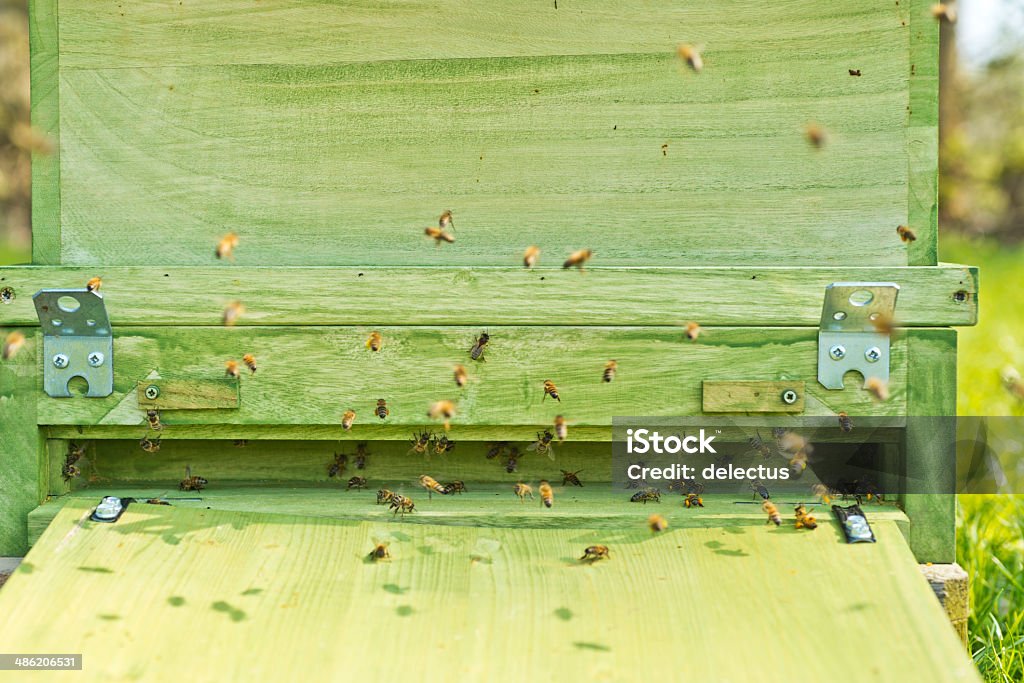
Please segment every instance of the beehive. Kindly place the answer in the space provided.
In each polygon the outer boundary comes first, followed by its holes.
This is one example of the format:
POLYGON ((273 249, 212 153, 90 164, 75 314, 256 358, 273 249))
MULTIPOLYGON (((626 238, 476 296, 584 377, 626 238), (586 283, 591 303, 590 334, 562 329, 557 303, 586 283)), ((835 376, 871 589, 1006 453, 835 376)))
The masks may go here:
MULTIPOLYGON (((0 306, 0 324, 26 333, 27 347, 0 368, 4 514, 0 519, 0 553, 18 555, 43 536, 0 603, 26 624, 21 642, 38 649, 57 635, 50 620, 29 619, 59 576, 97 599, 89 608, 70 608, 69 634, 91 619, 111 617, 92 647, 122 644, 142 617, 118 607, 128 597, 150 600, 164 625, 153 647, 172 653, 174 628, 198 619, 227 643, 248 642, 284 606, 296 634, 334 624, 343 649, 304 635, 244 662, 229 656, 202 675, 267 674, 307 656, 357 675, 379 665, 355 655, 377 645, 359 619, 396 631, 397 667, 442 654, 462 673, 557 671, 618 676, 636 661, 662 666, 656 645, 684 629, 721 671, 742 677, 751 659, 728 658, 713 629, 693 629, 693 609, 719 627, 747 611, 772 616, 742 634, 742 648, 769 670, 803 676, 871 663, 892 675, 968 676, 969 662, 944 645, 956 643, 913 563, 954 561, 954 498, 904 494, 899 506, 872 511, 881 543, 853 555, 829 525, 810 536, 763 536, 761 513, 714 495, 695 515, 672 510, 670 532, 651 540, 642 511, 607 483, 613 416, 702 416, 707 382, 802 382, 803 416, 955 415, 955 331, 976 321, 977 271, 937 262, 936 222, 938 26, 923 0, 761 3, 721 0, 696 5, 639 1, 314 3, 277 0, 132 3, 36 0, 32 4, 33 119, 56 143, 56 154, 34 159, 33 265, 0 269, 11 300, 0 306), (898 283, 901 334, 892 338, 890 399, 877 402, 854 381, 835 391, 817 383, 819 325, 825 288, 836 281, 898 283), (113 392, 105 397, 53 398, 43 391, 43 337, 31 299, 38 290, 81 286, 98 275, 113 332, 113 392), (836 643, 789 656, 772 645, 772 623, 811 623, 823 611, 862 640, 862 651, 836 643), (492 441, 525 446, 560 413, 571 421, 570 439, 556 448, 556 462, 526 453, 513 474, 483 456, 492 441), (426 408, 442 398, 458 404, 448 435, 458 447, 429 462, 407 452, 414 433, 441 430, 426 408), (106 494, 171 498, 172 508, 132 506, 115 526, 80 526, 79 519, 106 494), (560 480, 559 469, 587 472, 583 488, 556 487, 557 506, 519 505, 510 488, 515 481, 560 480), (369 491, 345 491, 326 471, 335 452, 349 452, 367 442, 369 491), (406 487, 418 510, 400 521, 373 499, 380 486, 406 487), (465 495, 429 498, 414 487, 423 471, 467 482, 465 495), (618 551, 600 567, 567 569, 584 546, 605 540, 618 551), (436 642, 403 634, 483 629, 487 642, 436 642), (445 209, 454 211, 453 243, 434 244, 423 233, 445 209), (161 410, 160 452, 141 451, 148 406, 161 410), (384 567, 359 560, 380 537, 391 538, 393 561, 384 567), (250 352, 259 372, 225 379, 224 362, 250 352), (80 478, 61 472, 71 443, 85 447, 80 478), (186 466, 211 482, 199 493, 176 491, 186 466), (587 247, 595 253, 584 272, 560 267, 571 252, 587 247), (898 657, 879 632, 919 633, 898 657), (215 258, 217 241, 231 231, 240 237, 231 259, 215 258), (491 336, 484 362, 471 362, 468 351, 482 330, 491 336), (681 43, 701 50, 699 73, 676 55, 681 43), (223 309, 236 300, 246 306, 236 325, 222 326, 223 309), (505 613, 530 647, 511 648, 505 613), (563 401, 544 400, 543 381, 554 378, 563 401), (542 249, 535 269, 520 264, 530 244, 542 249), (470 368, 466 388, 452 382, 456 362, 470 368), (619 362, 615 382, 600 382, 609 359, 619 362), (686 320, 703 326, 696 342, 683 333, 686 320), (364 344, 374 330, 385 340, 379 353, 364 344), (390 409, 384 420, 372 414, 381 397, 390 409), (910 226, 917 240, 900 240, 898 225, 910 226), (351 431, 340 424, 349 409, 358 414, 351 431), (609 598, 638 588, 629 604, 609 598), (170 563, 170 578, 148 581, 170 563)), ((909 422, 888 447, 911 477, 948 460, 947 434, 909 422)), ((113 676, 164 671, 122 648, 102 669, 113 676)))

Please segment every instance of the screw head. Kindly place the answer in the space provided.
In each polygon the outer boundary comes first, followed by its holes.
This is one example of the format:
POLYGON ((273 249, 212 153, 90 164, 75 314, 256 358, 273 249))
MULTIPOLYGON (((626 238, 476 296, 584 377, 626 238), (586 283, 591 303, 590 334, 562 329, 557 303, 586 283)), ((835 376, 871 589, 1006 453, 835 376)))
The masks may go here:
POLYGON ((793 404, 797 401, 798 397, 796 391, 790 389, 783 392, 782 397, 783 402, 789 405, 793 404))
POLYGON ((102 365, 105 359, 104 354, 97 352, 91 352, 88 357, 88 362, 90 366, 94 367, 98 367, 102 365))
POLYGON ((145 395, 148 399, 153 400, 160 396, 160 390, 158 386, 154 385, 149 385, 145 390, 145 395))
POLYGON ((829 351, 830 357, 834 360, 840 360, 844 358, 846 354, 846 350, 844 346, 837 344, 831 347, 829 351))
POLYGON ((882 353, 879 347, 871 347, 865 351, 865 359, 869 362, 874 363, 881 359, 882 353))
POLYGON ((69 364, 69 359, 67 355, 63 354, 57 354, 52 358, 53 365, 57 368, 61 369, 66 368, 69 364))

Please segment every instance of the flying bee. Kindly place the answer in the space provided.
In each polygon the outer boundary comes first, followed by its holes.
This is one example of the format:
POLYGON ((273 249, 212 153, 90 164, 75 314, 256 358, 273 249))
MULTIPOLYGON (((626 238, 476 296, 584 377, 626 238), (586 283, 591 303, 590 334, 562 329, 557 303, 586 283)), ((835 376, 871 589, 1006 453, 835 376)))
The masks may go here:
POLYGON ((931 6, 931 12, 933 17, 940 21, 944 21, 951 24, 956 21, 956 13, 954 7, 946 3, 937 3, 931 6))
POLYGON ((240 371, 238 362, 234 360, 229 360, 225 362, 225 375, 229 377, 236 378, 240 378, 240 371))
POLYGON ((435 492, 441 495, 447 495, 449 492, 447 488, 428 475, 421 475, 419 478, 419 484, 428 491, 428 497, 432 498, 432 494, 435 492))
POLYGON ((560 402, 560 398, 557 387, 550 379, 544 381, 543 387, 544 389, 544 394, 541 399, 543 400, 549 395, 556 401, 560 402))
POLYGON ((554 497, 552 488, 547 480, 541 480, 538 488, 540 497, 543 505, 548 508, 553 507, 554 497))
POLYGON ((435 240, 435 244, 439 246, 443 242, 454 243, 455 239, 454 235, 439 227, 434 227, 433 226, 425 228, 425 234, 429 237, 435 240))
POLYGON ((648 526, 652 532, 657 533, 663 531, 668 528, 669 525, 667 520, 662 516, 655 513, 648 518, 648 526))
POLYGON ((567 438, 567 423, 563 416, 559 415, 555 417, 554 424, 554 432, 559 441, 562 442, 567 438))
POLYGON ((564 470, 560 470, 563 476, 562 486, 569 485, 581 487, 583 486, 577 475, 584 470, 579 470, 572 472, 562 469, 564 470))
POLYGON ((771 458, 774 454, 774 449, 760 436, 759 429, 754 436, 748 439, 748 443, 752 449, 760 454, 762 458, 767 459, 771 458))
POLYGON ((447 435, 442 435, 433 439, 432 446, 433 452, 438 455, 442 455, 455 449, 456 443, 448 439, 447 435))
POLYGON ((141 449, 148 453, 155 453, 159 451, 161 447, 161 438, 158 436, 151 440, 148 436, 143 436, 139 442, 141 449))
POLYGON ((609 383, 614 380, 617 370, 617 361, 611 360, 606 363, 602 376, 602 382, 609 383))
POLYGON ((805 127, 805 136, 808 142, 816 149, 820 149, 827 143, 827 133, 821 126, 815 123, 808 123, 805 127))
POLYGON ((440 216, 438 222, 438 226, 442 229, 448 229, 449 227, 453 227, 453 216, 451 210, 445 210, 440 216))
POLYGON ((579 559, 582 561, 593 562, 599 560, 611 558, 610 557, 609 547, 602 545, 595 545, 586 548, 583 556, 579 559))
POLYGON ((908 243, 916 241, 917 237, 915 232, 912 229, 905 225, 898 225, 896 231, 900 238, 904 243, 908 243))
POLYGON ((457 387, 462 388, 467 384, 468 380, 467 372, 464 366, 460 364, 456 364, 453 369, 455 384, 456 382, 457 387))
POLYGON ((683 501, 686 508, 697 507, 704 507, 702 498, 698 494, 694 493, 688 493, 683 501))
POLYGON ((333 460, 328 469, 328 476, 332 478, 337 477, 343 474, 347 467, 348 457, 345 453, 340 453, 334 452, 333 460))
POLYGON ((357 489, 362 489, 366 487, 367 481, 366 477, 358 476, 352 476, 348 481, 346 490, 357 489))
POLYGON ((795 526, 797 529, 804 528, 812 530, 818 527, 815 516, 810 515, 804 504, 798 504, 794 510, 796 519, 795 526))
POLYGON ((440 419, 444 419, 444 427, 446 431, 450 428, 450 421, 456 412, 456 406, 451 400, 442 400, 433 403, 429 408, 427 414, 429 418, 435 420, 440 419))
POLYGON ((887 335, 892 335, 894 331, 896 324, 895 320, 892 315, 885 313, 875 313, 868 317, 877 333, 887 335))
POLYGON ((532 487, 527 484, 518 481, 513 487, 513 491, 519 498, 521 503, 524 502, 526 496, 529 496, 532 501, 534 497, 532 487))
POLYGON ((230 232, 221 238, 217 245, 215 252, 216 258, 221 259, 227 258, 234 261, 233 250, 238 246, 239 240, 237 234, 230 232))
POLYGON ((487 452, 485 456, 488 459, 493 459, 497 457, 503 453, 505 449, 508 445, 508 442, 499 442, 493 443, 487 452))
POLYGON ((365 470, 367 457, 369 453, 366 449, 366 443, 358 443, 356 447, 356 452, 354 456, 354 464, 356 470, 365 470))
POLYGON ((878 401, 883 402, 889 399, 889 390, 886 382, 876 377, 872 377, 865 383, 864 388, 878 401))
POLYGON ((539 247, 532 245, 527 247, 523 255, 523 263, 524 267, 531 269, 535 267, 541 253, 539 247))
POLYGON ((389 414, 389 410, 386 404, 386 400, 382 398, 377 400, 376 409, 375 407, 374 413, 382 420, 386 418, 389 414))
POLYGON ((405 496, 398 494, 394 494, 391 499, 389 509, 395 510, 394 511, 393 515, 397 515, 400 511, 404 515, 415 511, 415 506, 412 500, 405 496))
POLYGON ((480 334, 470 351, 470 358, 475 361, 487 360, 486 359, 483 354, 485 348, 489 342, 490 338, 489 334, 485 331, 480 334))
POLYGON ((781 516, 776 506, 768 500, 764 500, 762 504, 762 510, 767 515, 768 521, 765 523, 774 523, 776 526, 780 526, 782 522, 781 516))
POLYGON ((520 455, 519 449, 513 446, 510 450, 505 463, 505 471, 510 474, 516 472, 520 455))
POLYGON ((815 483, 811 488, 812 495, 826 506, 830 504, 832 499, 836 494, 831 488, 824 484, 820 483, 815 483))
POLYGON ((700 336, 702 329, 699 324, 693 321, 686 322, 686 337, 691 341, 696 341, 700 336))
POLYGON ((448 495, 457 493, 461 495, 463 493, 467 490, 463 481, 459 480, 454 480, 454 481, 443 484, 443 486, 446 490, 448 495))
POLYGON ((799 479, 807 468, 808 456, 807 451, 801 450, 794 454, 788 462, 788 466, 790 473, 790 477, 794 479, 799 479))
POLYGON ((70 462, 66 462, 62 468, 62 475, 65 482, 69 482, 73 478, 81 477, 81 472, 80 468, 70 462))
POLYGON ((158 410, 152 409, 147 410, 146 418, 151 429, 155 431, 161 431, 163 428, 158 410))
POLYGON ((853 429, 853 423, 847 412, 843 411, 838 413, 838 420, 840 428, 843 433, 850 433, 853 429))
POLYGON ((1001 379, 1004 387, 1009 393, 1019 399, 1024 400, 1024 382, 1018 370, 1011 366, 1004 368, 1001 374, 1001 379))
POLYGON ((594 252, 590 249, 581 249, 572 253, 563 264, 563 269, 568 269, 572 267, 575 267, 581 271, 583 270, 585 264, 592 258, 594 252))
POLYGON ((373 550, 369 553, 368 558, 372 561, 376 561, 389 560, 391 557, 388 547, 388 543, 381 542, 376 544, 373 550))
POLYGON ((552 443, 554 436, 548 429, 542 433, 537 432, 537 440, 528 446, 526 450, 534 451, 539 454, 546 455, 552 460, 554 460, 554 448, 552 443))
POLYGON ((102 279, 99 277, 92 277, 86 284, 86 288, 87 292, 98 292, 102 285, 102 279))
POLYGON ((659 489, 648 487, 631 495, 630 502, 641 502, 646 505, 647 502, 651 501, 660 503, 661 494, 659 489))
POLYGON ((236 300, 229 303, 225 308, 223 312, 222 321, 223 325, 228 326, 234 326, 245 311, 245 307, 241 302, 236 300))
POLYGON ((376 502, 378 505, 391 502, 395 495, 394 493, 387 489, 379 489, 377 493, 377 497, 376 502))
POLYGON ((366 348, 374 352, 379 352, 383 345, 383 337, 378 331, 374 331, 368 337, 365 344, 366 348))
POLYGON ((342 416, 341 424, 344 430, 348 432, 352 428, 356 415, 355 411, 351 410, 346 410, 342 416))
POLYGON ((787 431, 782 437, 778 439, 778 445, 780 450, 791 455, 802 453, 809 454, 813 452, 813 446, 804 436, 792 431, 787 431))
POLYGON ((14 358, 24 345, 26 340, 25 336, 20 331, 14 331, 8 334, 2 346, 2 351, 0 351, 0 358, 7 360, 14 358))
POLYGON ((421 432, 417 434, 414 432, 413 437, 410 441, 412 448, 407 452, 411 453, 424 454, 427 452, 428 446, 431 440, 431 434, 428 432, 421 432))
POLYGON ((246 367, 250 370, 251 374, 255 374, 257 371, 257 362, 255 357, 252 353, 248 353, 243 355, 242 360, 246 367))
POLYGON ((770 498, 770 494, 767 488, 758 478, 749 483, 753 491, 755 500, 759 496, 766 501, 770 498))
POLYGON ((65 461, 70 464, 76 463, 80 459, 85 456, 85 448, 77 445, 74 443, 69 443, 69 449, 65 461))
POLYGON ((700 73, 703 68, 703 61, 700 52, 695 46, 687 44, 679 44, 676 49, 676 56, 680 59, 691 69, 696 73, 700 73))
POLYGON ((202 477, 192 475, 190 466, 185 466, 186 476, 179 484, 179 489, 183 491, 201 491, 204 487, 208 485, 208 480, 202 477))

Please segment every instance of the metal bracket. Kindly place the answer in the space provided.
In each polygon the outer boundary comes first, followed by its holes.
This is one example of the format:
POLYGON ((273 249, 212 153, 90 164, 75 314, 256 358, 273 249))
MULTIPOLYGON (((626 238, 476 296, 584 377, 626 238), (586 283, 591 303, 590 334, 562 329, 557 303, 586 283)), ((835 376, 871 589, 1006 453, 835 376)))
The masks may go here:
POLYGON ((113 392, 113 337, 102 295, 84 288, 40 290, 32 297, 43 332, 43 363, 44 389, 50 397, 70 397, 69 382, 76 377, 82 377, 88 384, 87 397, 107 397, 113 392))
POLYGON ((819 334, 818 357, 818 381, 827 389, 843 389, 843 375, 850 370, 860 371, 866 383, 873 377, 888 383, 890 368, 890 339, 888 334, 877 331, 875 322, 880 319, 892 320, 900 285, 889 282, 837 282, 826 287, 819 334))

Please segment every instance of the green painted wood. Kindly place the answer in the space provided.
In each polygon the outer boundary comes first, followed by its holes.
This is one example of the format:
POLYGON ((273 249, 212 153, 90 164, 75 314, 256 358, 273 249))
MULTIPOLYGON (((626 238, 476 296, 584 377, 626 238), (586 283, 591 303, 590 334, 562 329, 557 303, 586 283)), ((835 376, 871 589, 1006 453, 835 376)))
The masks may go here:
POLYGON ((32 156, 32 261, 36 264, 60 264, 62 255, 61 238, 60 133, 59 50, 58 0, 34 0, 29 3, 30 76, 31 122, 38 131, 48 136, 52 144, 52 151, 48 154, 34 152, 32 156))
MULTIPOLYGON (((181 380, 165 379, 142 380, 138 383, 136 397, 140 408, 164 410, 231 408, 238 406, 240 379, 232 378, 215 379, 199 380, 185 379, 181 380), (150 398, 146 393, 155 388, 158 393, 155 398, 150 398)), ((234 361, 248 373, 240 359, 234 361)))
MULTIPOLYGON (((41 501, 40 490, 46 487, 41 482, 41 468, 45 459, 41 455, 43 448, 36 422, 36 397, 39 390, 37 377, 38 357, 40 347, 38 331, 24 328, 20 330, 26 337, 26 343, 12 359, 0 362, 0 468, 0 556, 21 556, 28 549, 25 522, 25 515, 41 501)), ((4 339, 13 330, 0 328, 0 339, 4 339)))
POLYGON ((938 104, 939 82, 939 23, 931 13, 932 0, 911 0, 902 4, 908 11, 905 19, 910 27, 909 55, 910 71, 907 133, 908 185, 908 222, 918 235, 918 240, 907 247, 910 265, 935 264, 937 257, 938 204, 938 104))
POLYGON ((486 361, 471 363, 468 353, 480 329, 406 326, 401 328, 379 327, 386 343, 379 354, 366 349, 365 340, 373 327, 248 328, 129 328, 114 337, 114 391, 110 397, 82 400, 39 397, 38 420, 41 425, 143 425, 145 417, 136 397, 137 382, 158 372, 203 380, 224 376, 224 360, 252 352, 261 364, 258 374, 242 378, 238 409, 168 411, 161 417, 166 424, 291 424, 338 425, 345 409, 358 412, 352 435, 359 438, 365 425, 435 425, 425 416, 431 403, 444 398, 458 402, 453 424, 549 426, 560 413, 573 425, 609 428, 613 415, 674 416, 700 414, 702 381, 720 379, 791 380, 807 382, 807 415, 833 415, 842 409, 853 415, 901 416, 905 410, 906 342, 893 341, 889 401, 877 403, 852 380, 843 391, 827 391, 817 383, 817 332, 809 328, 708 328, 695 343, 687 339, 682 329, 630 327, 491 327, 486 361), (457 390, 451 372, 454 363, 468 364, 470 377, 465 389, 457 390), (614 382, 601 382, 605 361, 615 358, 620 366, 614 382), (551 378, 559 388, 562 401, 544 400, 543 381, 551 378), (383 421, 372 414, 378 399, 385 398, 391 414, 383 421))
POLYGON ((842 669, 895 680, 972 681, 978 676, 892 521, 877 523, 878 544, 847 546, 832 523, 809 533, 761 525, 672 530, 653 537, 641 521, 616 529, 479 528, 370 521, 359 523, 319 518, 146 506, 131 507, 115 526, 85 522, 89 508, 78 503, 63 510, 0 594, 0 610, 20 626, 5 638, 12 651, 52 652, 78 642, 87 664, 81 680, 110 680, 137 676, 152 680, 177 680, 195 661, 194 632, 218 644, 222 655, 204 659, 195 676, 202 680, 286 679, 298 668, 322 679, 342 670, 352 680, 378 679, 405 670, 424 680, 627 679, 653 679, 672 669, 694 679, 712 662, 717 679, 746 680, 752 671, 769 671, 783 681, 827 677, 842 669), (796 657, 780 644, 779 623, 816 623, 824 613, 841 638, 819 638, 796 657), (612 559, 584 567, 576 559, 594 542, 611 546, 612 559), (391 562, 371 563, 364 556, 378 541, 390 542, 391 562), (465 638, 466 633, 500 633, 510 623, 516 624, 516 638, 465 638), (383 633, 390 644, 387 663, 366 654, 379 645, 383 633), (700 657, 678 658, 679 633, 700 657), (52 600, 66 596, 61 620, 52 620, 52 600), (125 610, 127 604, 153 606, 144 610, 125 610))
POLYGON ((708 413, 802 413, 805 408, 805 383, 801 381, 748 381, 727 380, 723 381, 703 381, 702 386, 702 411, 708 413), (789 403, 782 397, 792 391, 793 400, 789 403))
POLYGON ((759 267, 755 268, 592 268, 583 274, 547 268, 527 272, 517 264, 521 254, 512 251, 500 257, 507 267, 442 268, 432 267, 382 268, 218 267, 120 267, 0 268, 0 283, 13 289, 17 299, 0 309, 0 324, 39 324, 30 296, 42 288, 79 287, 96 275, 102 276, 105 300, 115 331, 134 325, 220 325, 224 305, 238 298, 248 308, 236 325, 310 325, 333 324, 378 325, 450 324, 487 326, 505 324, 556 325, 681 325, 692 319, 704 325, 773 326, 818 326, 826 286, 837 281, 895 281, 901 286, 897 307, 898 323, 909 326, 974 325, 977 318, 977 268, 945 264, 936 267, 890 268, 759 267))

